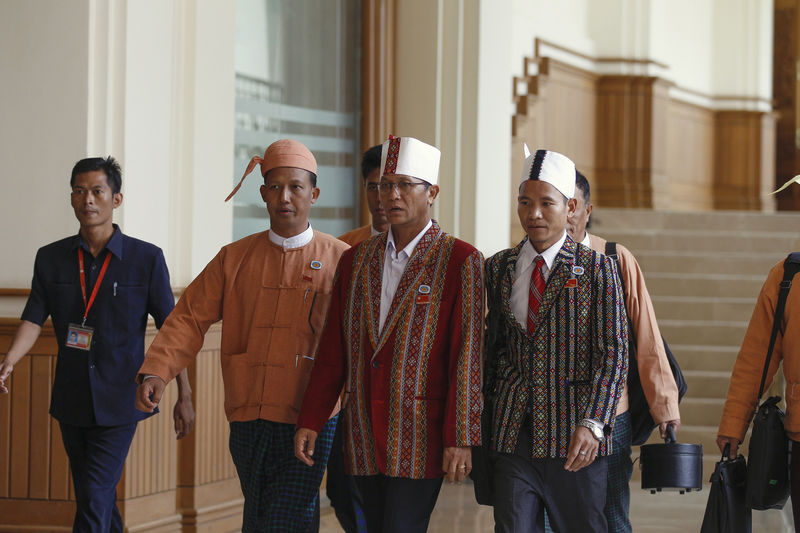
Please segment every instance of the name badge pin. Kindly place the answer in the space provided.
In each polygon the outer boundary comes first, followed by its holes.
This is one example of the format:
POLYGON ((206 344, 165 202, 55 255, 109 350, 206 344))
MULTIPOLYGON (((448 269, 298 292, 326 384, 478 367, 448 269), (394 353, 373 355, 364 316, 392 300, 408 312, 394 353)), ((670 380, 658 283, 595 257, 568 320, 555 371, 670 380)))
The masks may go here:
POLYGON ((314 260, 310 262, 310 267, 315 270, 320 270, 322 267, 322 262, 318 260, 314 260))
POLYGON ((573 266, 572 269, 572 273, 577 276, 583 275, 584 271, 584 268, 580 266, 573 266))
POLYGON ((565 287, 568 288, 576 288, 577 286, 577 279, 575 278, 570 278, 566 280, 565 287))

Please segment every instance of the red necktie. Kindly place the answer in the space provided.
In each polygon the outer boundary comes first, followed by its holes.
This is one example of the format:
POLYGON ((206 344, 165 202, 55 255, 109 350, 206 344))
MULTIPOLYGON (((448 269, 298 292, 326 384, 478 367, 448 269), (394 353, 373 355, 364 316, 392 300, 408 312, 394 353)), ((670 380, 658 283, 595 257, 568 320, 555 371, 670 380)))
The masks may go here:
POLYGON ((543 294, 545 289, 545 282, 542 270, 542 265, 544 264, 544 260, 542 256, 537 256, 534 262, 534 268, 531 277, 529 293, 529 298, 527 322, 528 333, 534 333, 536 321, 543 294))

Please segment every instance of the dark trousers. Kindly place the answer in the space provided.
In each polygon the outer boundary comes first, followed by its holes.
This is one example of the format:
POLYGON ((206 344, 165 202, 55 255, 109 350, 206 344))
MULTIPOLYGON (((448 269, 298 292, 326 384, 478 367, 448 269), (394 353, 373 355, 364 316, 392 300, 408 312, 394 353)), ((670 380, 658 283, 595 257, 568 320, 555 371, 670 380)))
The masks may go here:
POLYGON ((116 504, 116 490, 136 427, 136 423, 119 426, 95 426, 86 428, 60 423, 63 443, 69 459, 76 499, 76 513, 73 525, 73 532, 88 533, 121 533, 123 529, 122 519, 116 504))
POLYGON ((314 465, 310 467, 295 458, 293 441, 295 430, 295 425, 262 420, 229 423, 231 429, 229 443, 231 455, 238 474, 244 500, 242 533, 277 532, 305 532, 319 527, 313 525, 318 508, 319 491, 334 433, 338 415, 326 422, 315 442, 314 465))
POLYGON ((494 466, 495 505, 494 509, 495 529, 496 533, 540 533, 545 531, 544 512, 548 514, 550 525, 556 533, 589 532, 606 533, 607 524, 603 511, 606 499, 607 465, 605 457, 598 457, 593 463, 577 472, 564 471, 565 459, 530 459, 530 424, 526 421, 521 430, 515 453, 511 454, 497 454, 494 466))
POLYGON ((345 472, 343 445, 343 423, 338 423, 328 461, 326 484, 326 492, 339 522, 345 533, 366 533, 366 523, 363 511, 363 503, 354 479, 345 472))
POLYGON ((630 413, 626 412, 616 417, 612 434, 613 452, 607 459, 608 467, 606 503, 604 511, 608 524, 608 533, 632 533, 632 527, 629 519, 630 499, 630 482, 633 471, 633 464, 631 460, 631 428, 630 413))
POLYGON ((444 478, 424 479, 414 479, 391 477, 379 474, 370 476, 354 476, 358 489, 362 495, 368 533, 425 533, 444 478))

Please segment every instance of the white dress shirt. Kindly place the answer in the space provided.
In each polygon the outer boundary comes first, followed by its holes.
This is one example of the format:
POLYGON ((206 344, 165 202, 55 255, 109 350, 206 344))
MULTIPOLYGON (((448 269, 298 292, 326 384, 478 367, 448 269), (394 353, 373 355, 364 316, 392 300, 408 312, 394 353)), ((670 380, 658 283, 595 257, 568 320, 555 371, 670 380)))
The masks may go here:
POLYGON ((566 230, 561 238, 553 245, 541 253, 537 252, 529 240, 523 245, 517 260, 512 283, 511 298, 511 308, 518 322, 526 329, 529 303, 529 294, 531 277, 535 259, 541 255, 544 261, 542 273, 546 284, 553 266, 556 256, 566 240, 566 230))
POLYGON ((299 234, 288 238, 277 235, 271 228, 268 232, 270 241, 279 246, 281 246, 285 249, 292 249, 304 246, 311 242, 313 238, 313 230, 309 222, 308 228, 299 234))
POLYGON ((591 248, 590 243, 590 237, 588 233, 589 232, 585 232, 585 236, 583 240, 579 243, 587 247, 591 248))
POLYGON ((388 230, 388 234, 383 268, 381 290, 380 311, 379 328, 382 330, 402 275, 409 260, 415 248, 425 233, 433 225, 431 220, 402 250, 397 251, 395 247, 395 242, 391 228, 388 230))

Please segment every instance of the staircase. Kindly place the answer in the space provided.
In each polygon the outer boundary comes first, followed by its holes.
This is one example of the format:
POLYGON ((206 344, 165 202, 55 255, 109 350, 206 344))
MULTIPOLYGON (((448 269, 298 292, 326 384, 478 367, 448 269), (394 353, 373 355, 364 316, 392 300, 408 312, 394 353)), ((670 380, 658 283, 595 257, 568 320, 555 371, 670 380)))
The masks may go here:
MULTIPOLYGON (((632 251, 643 270, 662 334, 668 342, 684 373, 689 389, 680 406, 682 423, 678 441, 703 444, 705 482, 719 457, 715 439, 732 369, 759 291, 770 268, 792 251, 800 250, 800 214, 767 214, 747 212, 660 212, 648 210, 597 208, 593 214, 590 232, 624 245, 632 251)), ((782 384, 775 384, 772 389, 783 396, 782 384)), ((650 442, 659 442, 656 431, 650 442)))

